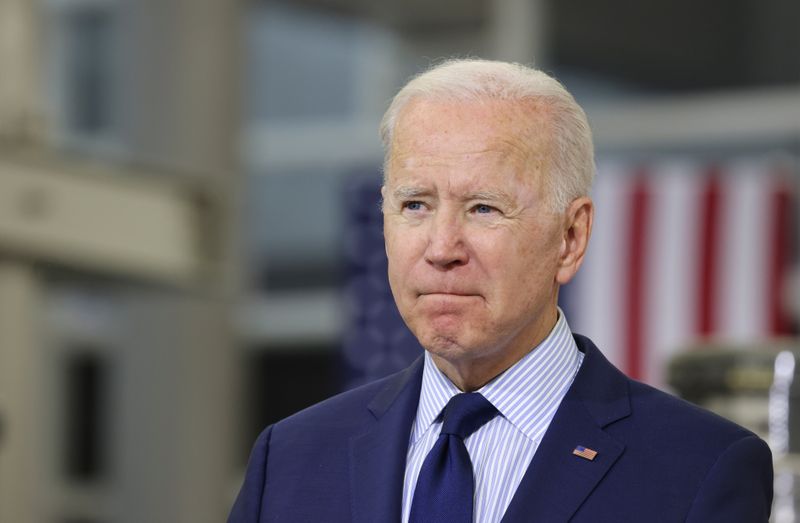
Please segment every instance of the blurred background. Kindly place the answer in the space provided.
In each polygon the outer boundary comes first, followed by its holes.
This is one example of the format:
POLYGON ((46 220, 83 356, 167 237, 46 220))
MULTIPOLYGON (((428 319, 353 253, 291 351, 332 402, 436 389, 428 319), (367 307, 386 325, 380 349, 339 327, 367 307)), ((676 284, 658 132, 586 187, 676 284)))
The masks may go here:
POLYGON ((752 428, 770 441, 777 460, 775 521, 795 521, 796 452, 800 450, 800 380, 793 380, 800 347, 800 271, 798 267, 800 161, 800 4, 795 0, 654 0, 647 2, 571 0, 293 0, 0 0, 0 523, 213 522, 224 520, 242 479, 250 446, 262 427, 327 396, 404 367, 421 349, 402 325, 387 288, 378 198, 382 155, 376 127, 393 94, 411 75, 443 57, 472 55, 534 64, 559 78, 587 110, 597 145, 596 228, 585 266, 577 280, 562 289, 561 303, 574 330, 590 336, 626 373, 716 410, 752 428))

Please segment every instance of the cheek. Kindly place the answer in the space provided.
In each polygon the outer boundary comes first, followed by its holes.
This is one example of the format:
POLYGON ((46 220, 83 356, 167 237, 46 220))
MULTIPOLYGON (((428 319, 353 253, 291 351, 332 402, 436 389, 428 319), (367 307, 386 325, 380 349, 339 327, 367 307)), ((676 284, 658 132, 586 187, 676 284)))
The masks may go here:
POLYGON ((386 254, 389 261, 390 272, 393 265, 392 261, 397 260, 398 256, 401 252, 398 248, 397 234, 394 226, 391 226, 387 223, 384 227, 384 242, 386 254))
POLYGON ((529 264, 540 267, 548 267, 554 265, 558 258, 561 245, 561 236, 557 227, 552 224, 544 224, 539 227, 530 227, 524 237, 524 241, 518 241, 517 244, 519 256, 529 261, 529 264))
MULTIPOLYGON (((404 283, 409 277, 409 273, 420 256, 419 252, 419 242, 414 240, 414 235, 410 234, 399 234, 395 231, 386 230, 384 234, 386 251, 388 262, 388 274, 391 285, 395 287, 404 283)), ((400 288, 394 288, 396 292, 400 288)))
POLYGON ((547 282, 553 279, 557 268, 558 252, 558 242, 534 232, 530 232, 522 237, 505 238, 505 241, 496 241, 491 245, 485 245, 484 252, 488 254, 482 258, 484 267, 493 274, 493 279, 506 296, 509 299, 524 300, 534 289, 547 285, 547 282))

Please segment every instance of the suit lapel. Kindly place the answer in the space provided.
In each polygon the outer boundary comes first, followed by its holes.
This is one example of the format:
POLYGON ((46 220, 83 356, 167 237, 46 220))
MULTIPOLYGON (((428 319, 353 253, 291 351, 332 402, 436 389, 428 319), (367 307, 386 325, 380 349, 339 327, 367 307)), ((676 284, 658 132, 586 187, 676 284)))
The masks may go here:
POLYGON ((350 469, 353 517, 354 522, 367 523, 400 522, 403 482, 409 438, 412 424, 416 414, 421 385, 423 358, 419 358, 413 365, 389 381, 368 407, 377 420, 368 432, 351 439, 350 451, 351 463, 350 469))
POLYGON ((508 523, 536 520, 556 523, 568 521, 624 451, 624 445, 607 434, 602 428, 630 414, 627 378, 611 365, 588 339, 576 335, 577 345, 586 356, 578 374, 559 408, 513 498, 502 521, 508 523), (578 445, 597 451, 596 457, 592 461, 572 454, 578 445))

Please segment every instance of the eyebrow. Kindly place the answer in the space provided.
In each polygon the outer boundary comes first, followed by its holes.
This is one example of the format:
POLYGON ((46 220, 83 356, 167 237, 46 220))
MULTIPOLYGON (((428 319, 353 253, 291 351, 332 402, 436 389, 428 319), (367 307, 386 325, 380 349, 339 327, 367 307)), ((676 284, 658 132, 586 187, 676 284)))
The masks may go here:
POLYGON ((426 196, 431 194, 430 190, 419 187, 409 186, 401 186, 392 191, 392 196, 396 199, 404 200, 418 197, 422 196, 426 196))
POLYGON ((467 195, 464 199, 465 201, 476 200, 483 200, 504 202, 508 203, 512 201, 512 198, 506 193, 502 191, 480 191, 467 195))
MULTIPOLYGON (((500 191, 494 191, 488 190, 486 191, 480 191, 468 194, 459 199, 466 202, 468 201, 481 200, 495 202, 510 203, 514 200, 506 192, 500 191)), ((411 186, 401 186, 392 191, 392 197, 401 200, 407 200, 431 195, 432 191, 426 188, 411 186)))

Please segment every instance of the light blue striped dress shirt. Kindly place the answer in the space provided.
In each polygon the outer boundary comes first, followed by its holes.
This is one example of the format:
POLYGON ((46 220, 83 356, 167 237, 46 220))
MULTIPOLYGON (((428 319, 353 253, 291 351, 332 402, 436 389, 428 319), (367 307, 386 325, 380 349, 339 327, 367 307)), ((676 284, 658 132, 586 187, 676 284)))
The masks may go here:
MULTIPOLYGON (((559 319, 546 339, 513 366, 478 391, 496 407, 500 414, 466 439, 465 444, 473 464, 475 479, 474 520, 478 523, 493 523, 501 520, 557 409, 573 380, 583 360, 583 355, 577 348, 563 313, 559 309, 559 319)), ((435 365, 426 351, 420 399, 415 421, 412 428, 407 457, 402 504, 402 522, 407 523, 416 483, 423 461, 437 440, 441 429, 440 414, 451 397, 461 392, 435 365)))

